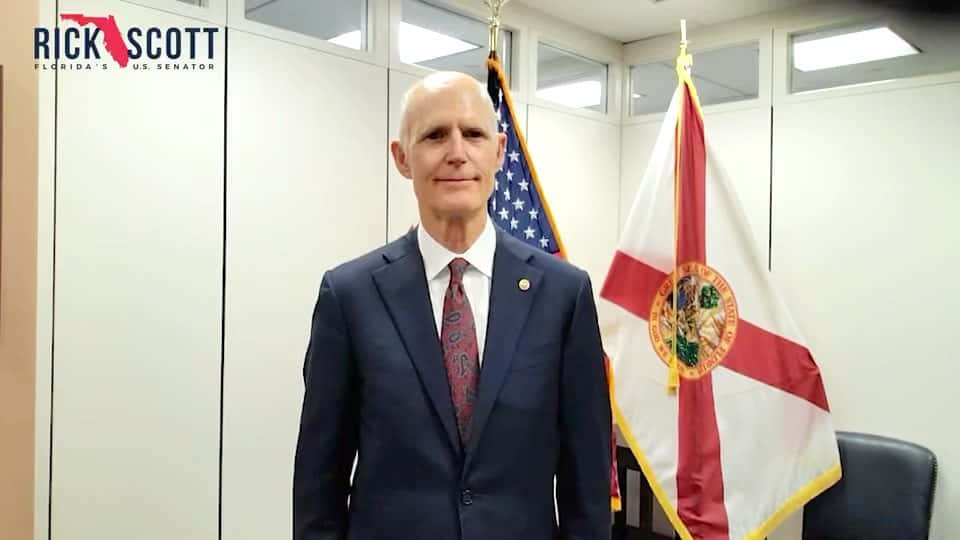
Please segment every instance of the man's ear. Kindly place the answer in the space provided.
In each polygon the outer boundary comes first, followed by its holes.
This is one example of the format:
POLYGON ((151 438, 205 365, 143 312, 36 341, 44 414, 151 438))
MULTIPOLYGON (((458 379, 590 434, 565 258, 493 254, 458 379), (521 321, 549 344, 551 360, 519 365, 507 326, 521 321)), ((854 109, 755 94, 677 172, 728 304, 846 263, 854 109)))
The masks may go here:
POLYGON ((396 166, 401 175, 409 179, 412 177, 409 165, 407 161, 407 157, 406 153, 398 140, 393 140, 390 145, 390 149, 396 166))
POLYGON ((498 164, 498 168, 502 168, 503 161, 505 156, 505 151, 507 139, 507 135, 504 133, 498 133, 498 148, 497 152, 498 154, 497 158, 498 164))

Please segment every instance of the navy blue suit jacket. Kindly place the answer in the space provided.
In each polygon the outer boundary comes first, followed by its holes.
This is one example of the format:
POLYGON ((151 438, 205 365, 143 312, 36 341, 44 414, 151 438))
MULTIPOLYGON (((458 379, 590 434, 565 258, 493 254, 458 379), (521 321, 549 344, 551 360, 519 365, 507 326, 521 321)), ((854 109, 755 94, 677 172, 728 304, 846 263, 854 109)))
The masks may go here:
POLYGON ((601 342, 591 285, 587 273, 560 259, 530 247, 498 230, 492 277, 488 328, 470 439, 464 448, 460 443, 416 231, 324 274, 313 316, 311 335, 304 366, 305 393, 295 462, 293 523, 295 540, 597 540, 610 538, 611 416, 601 342), (352 487, 350 477, 355 451, 358 459, 352 487), (530 281, 527 291, 517 285, 523 277, 530 281), (554 504, 554 476, 559 525, 554 504))

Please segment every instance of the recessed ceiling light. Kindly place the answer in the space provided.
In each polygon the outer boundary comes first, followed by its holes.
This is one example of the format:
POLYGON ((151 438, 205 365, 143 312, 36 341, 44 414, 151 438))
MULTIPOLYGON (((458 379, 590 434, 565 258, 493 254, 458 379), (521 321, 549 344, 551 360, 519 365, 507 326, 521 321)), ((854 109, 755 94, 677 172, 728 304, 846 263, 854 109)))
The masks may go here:
POLYGON ((823 38, 797 42, 793 46, 793 61, 795 69, 802 71, 813 71, 910 55, 920 52, 887 27, 882 27, 823 38))
MULTIPOLYGON (((415 64, 446 56, 479 48, 478 46, 452 37, 447 35, 401 21, 399 28, 399 52, 402 63, 415 64)), ((327 41, 331 43, 357 50, 361 50, 361 33, 359 29, 336 36, 327 41)))
POLYGON ((535 92, 538 98, 550 101, 571 107, 580 108, 595 106, 601 104, 602 94, 602 86, 600 81, 592 80, 587 80, 539 89, 535 92))
POLYGON ((860 83, 856 83, 844 85, 834 86, 826 88, 815 89, 795 92, 795 95, 799 95, 821 93, 826 90, 848 89, 855 88, 886 84, 898 80, 896 79, 885 79, 883 80, 871 81, 860 83))
POLYGON ((360 30, 356 30, 342 34, 328 40, 328 42, 353 49, 360 50, 361 48, 361 34, 360 30))
POLYGON ((447 35, 401 21, 399 28, 399 52, 401 61, 410 64, 415 64, 479 48, 478 46, 447 35))

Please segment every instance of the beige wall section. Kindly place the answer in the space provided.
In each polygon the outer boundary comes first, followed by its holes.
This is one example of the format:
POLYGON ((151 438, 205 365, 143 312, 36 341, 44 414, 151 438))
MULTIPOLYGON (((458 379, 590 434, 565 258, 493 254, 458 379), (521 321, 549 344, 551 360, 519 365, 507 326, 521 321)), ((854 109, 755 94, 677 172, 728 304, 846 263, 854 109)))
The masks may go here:
POLYGON ((0 519, 0 538, 7 540, 32 540, 33 520, 34 406, 36 291, 37 131, 38 83, 32 60, 30 32, 38 20, 37 1, 6 2, 1 13, 6 28, 17 28, 25 31, 0 33, 0 63, 3 67, 2 186, 0 236, 0 442, 0 519))

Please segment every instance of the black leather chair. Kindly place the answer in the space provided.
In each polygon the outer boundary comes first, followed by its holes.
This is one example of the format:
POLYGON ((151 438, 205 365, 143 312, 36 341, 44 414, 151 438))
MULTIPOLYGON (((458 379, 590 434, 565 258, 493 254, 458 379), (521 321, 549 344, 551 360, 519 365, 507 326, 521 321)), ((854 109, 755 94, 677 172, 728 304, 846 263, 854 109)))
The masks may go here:
POLYGON ((928 449, 915 444, 880 436, 847 432, 837 432, 843 477, 839 482, 811 501, 803 508, 803 540, 924 540, 928 538, 936 481, 937 462, 934 454, 928 449))

